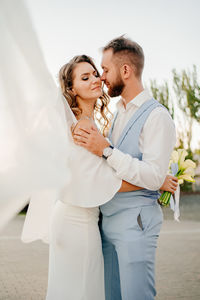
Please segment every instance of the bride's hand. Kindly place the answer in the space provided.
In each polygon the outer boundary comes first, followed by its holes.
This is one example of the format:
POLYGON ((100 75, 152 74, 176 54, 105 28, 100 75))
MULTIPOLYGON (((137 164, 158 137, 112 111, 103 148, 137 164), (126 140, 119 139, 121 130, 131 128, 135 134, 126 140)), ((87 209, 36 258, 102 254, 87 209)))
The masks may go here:
POLYGON ((167 175, 163 184, 160 189, 164 191, 166 191, 170 192, 174 194, 175 190, 176 191, 178 184, 178 179, 176 177, 169 175, 167 175))

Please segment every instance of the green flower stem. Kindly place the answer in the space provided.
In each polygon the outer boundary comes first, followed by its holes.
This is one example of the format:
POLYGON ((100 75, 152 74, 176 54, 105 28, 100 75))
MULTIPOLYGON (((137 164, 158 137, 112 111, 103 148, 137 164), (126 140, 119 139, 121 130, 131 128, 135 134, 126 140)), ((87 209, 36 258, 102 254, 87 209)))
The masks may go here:
POLYGON ((167 201, 168 195, 168 193, 166 191, 165 194, 163 198, 163 203, 165 206, 167 201))
POLYGON ((162 205, 165 206, 169 205, 170 200, 171 196, 171 193, 166 191, 163 193, 162 194, 159 200, 162 205))

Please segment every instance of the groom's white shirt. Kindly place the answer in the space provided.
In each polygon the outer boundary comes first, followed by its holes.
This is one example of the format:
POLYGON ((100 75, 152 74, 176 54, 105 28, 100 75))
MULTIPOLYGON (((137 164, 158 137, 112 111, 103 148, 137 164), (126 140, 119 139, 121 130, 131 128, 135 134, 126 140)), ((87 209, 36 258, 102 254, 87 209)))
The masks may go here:
MULTIPOLYGON (((146 189, 155 190, 159 189, 163 183, 168 170, 170 156, 176 142, 176 136, 174 123, 167 110, 161 107, 157 107, 151 112, 146 121, 140 135, 139 142, 139 146, 140 150, 143 154, 142 161, 139 160, 114 148, 112 155, 107 160, 108 164, 115 169, 117 177, 126 181, 132 184, 146 188, 146 189)), ((113 128, 112 137, 112 141, 115 146, 121 134, 127 123, 133 115, 143 103, 153 98, 152 97, 147 89, 145 89, 125 106, 122 98, 117 104, 118 115, 113 128)))

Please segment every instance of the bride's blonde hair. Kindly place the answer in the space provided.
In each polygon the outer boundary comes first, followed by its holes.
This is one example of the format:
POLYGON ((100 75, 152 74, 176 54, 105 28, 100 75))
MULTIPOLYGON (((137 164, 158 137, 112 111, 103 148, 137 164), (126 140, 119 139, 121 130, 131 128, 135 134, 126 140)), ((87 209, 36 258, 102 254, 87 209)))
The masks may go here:
MULTIPOLYGON (((59 70, 59 80, 62 91, 63 94, 73 112, 76 117, 80 116, 82 112, 81 108, 79 107, 75 97, 72 91, 73 85, 73 81, 74 77, 73 73, 74 69, 77 64, 82 62, 86 62, 92 65, 93 69, 94 68, 100 78, 100 75, 92 59, 88 56, 84 55, 79 55, 81 56, 76 56, 73 58, 59 70)), ((97 122, 103 134, 106 135, 108 131, 110 125, 110 121, 112 117, 112 113, 110 111, 108 107, 110 100, 109 96, 103 91, 102 96, 99 97, 94 106, 94 115, 97 122)))

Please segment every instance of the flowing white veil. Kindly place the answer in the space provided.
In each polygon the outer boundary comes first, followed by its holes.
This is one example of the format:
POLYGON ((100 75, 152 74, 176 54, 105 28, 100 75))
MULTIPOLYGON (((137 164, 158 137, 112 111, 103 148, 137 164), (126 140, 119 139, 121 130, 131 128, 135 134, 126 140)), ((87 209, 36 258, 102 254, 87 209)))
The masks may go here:
POLYGON ((25 206, 33 192, 51 188, 52 189, 60 189, 66 182, 69 177, 69 171, 66 167, 68 146, 67 135, 63 104, 61 100, 56 86, 47 68, 34 31, 26 8, 21 0, 0 0, 0 34, 1 38, 0 57, 0 174, 0 228, 4 225, 19 211, 25 206))
POLYGON ((70 129, 72 122, 77 122, 70 108, 56 86, 47 68, 27 11, 22 0, 0 0, 0 34, 1 38, 0 57, 0 186, 0 229, 30 201, 29 209, 26 218, 22 236, 23 241, 28 242, 38 239, 48 242, 49 222, 53 205, 57 199, 77 206, 88 207, 96 207, 110 200, 121 186, 121 180, 116 177, 114 172, 103 159, 92 154, 83 148, 77 146, 73 143, 70 129))

